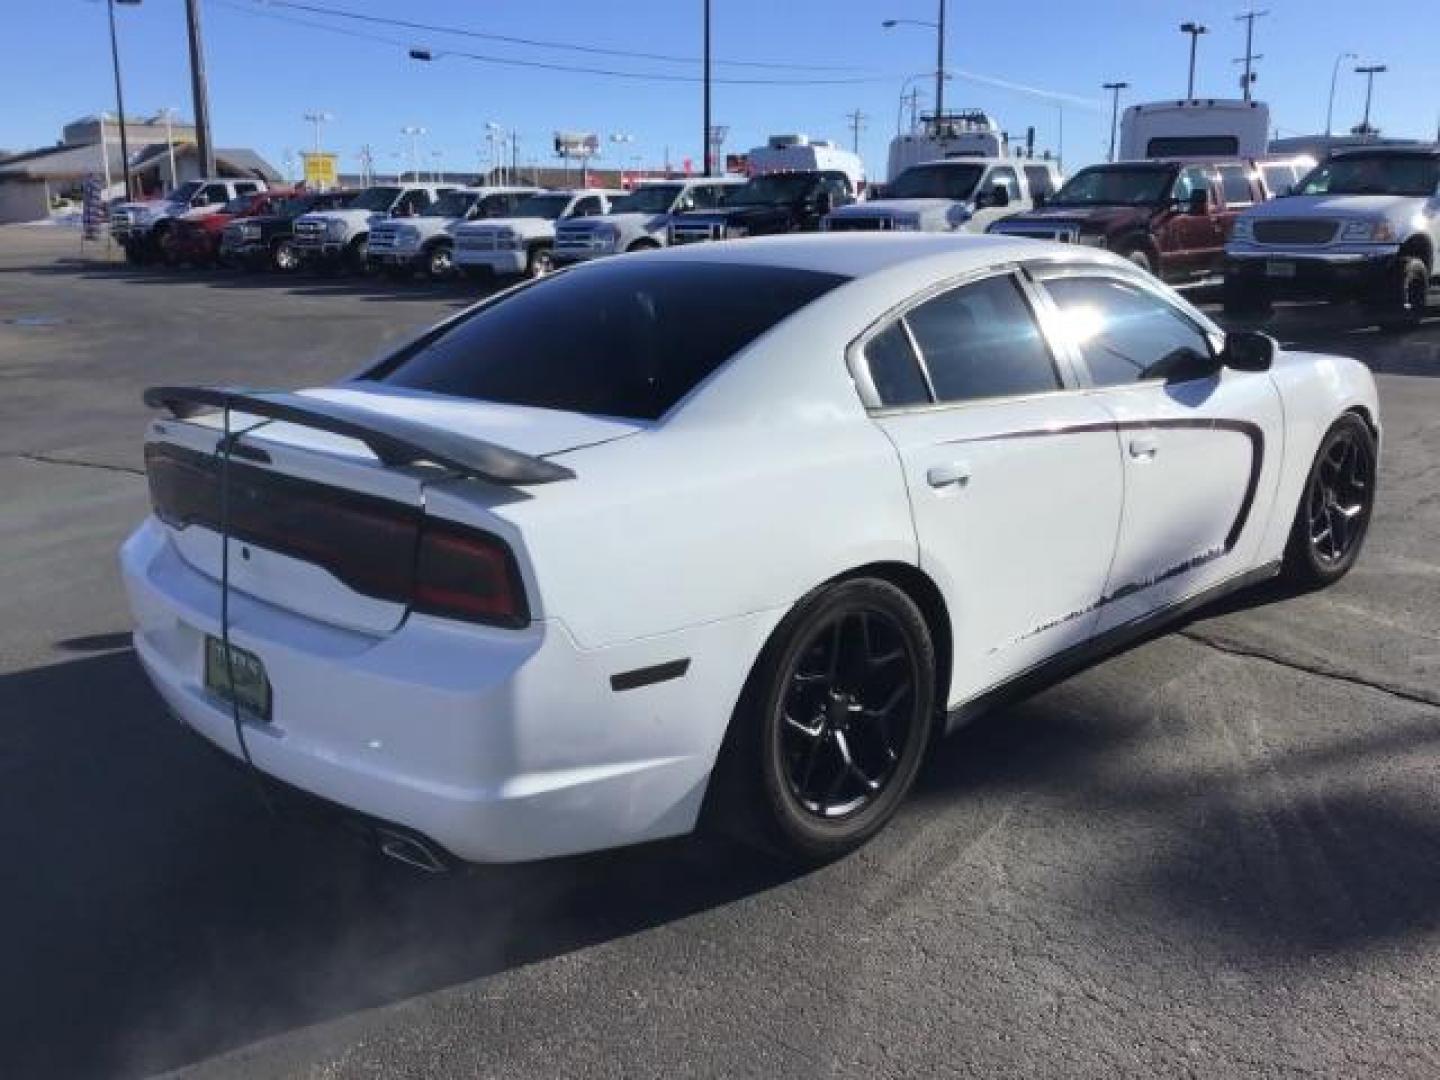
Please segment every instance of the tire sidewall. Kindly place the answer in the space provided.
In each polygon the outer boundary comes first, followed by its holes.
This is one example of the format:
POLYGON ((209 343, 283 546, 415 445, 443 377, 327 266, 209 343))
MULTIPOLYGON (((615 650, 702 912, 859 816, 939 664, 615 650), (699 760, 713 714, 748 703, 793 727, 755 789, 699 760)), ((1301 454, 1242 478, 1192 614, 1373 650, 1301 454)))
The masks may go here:
POLYGON ((1302 489, 1285 557, 1285 571, 1294 583, 1307 588, 1323 588, 1337 581, 1352 569, 1364 546, 1373 514, 1378 487, 1378 463, 1377 446, 1372 432, 1364 420, 1354 413, 1346 413, 1327 430, 1318 447, 1302 489), (1312 488, 1327 453, 1340 434, 1353 433, 1370 457, 1372 469, 1370 493, 1361 515, 1360 536, 1341 560, 1334 563, 1323 562, 1317 558, 1310 541, 1307 512, 1312 488))

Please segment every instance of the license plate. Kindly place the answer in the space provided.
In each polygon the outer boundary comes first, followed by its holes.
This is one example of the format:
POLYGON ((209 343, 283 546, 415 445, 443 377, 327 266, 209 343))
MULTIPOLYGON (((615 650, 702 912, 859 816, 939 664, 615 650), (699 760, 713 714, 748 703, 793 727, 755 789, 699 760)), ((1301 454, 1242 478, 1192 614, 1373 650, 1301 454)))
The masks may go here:
POLYGON ((205 686, 208 691, 223 699, 237 702, 242 709, 265 721, 269 721, 271 709, 271 689, 262 661, 252 653, 233 645, 229 647, 230 662, 227 667, 224 643, 218 638, 207 635, 205 642, 205 686), (230 681, 233 672, 233 689, 230 681))
POLYGON ((1274 278, 1294 278, 1296 274, 1296 266, 1294 262, 1270 260, 1266 264, 1266 276, 1274 278))

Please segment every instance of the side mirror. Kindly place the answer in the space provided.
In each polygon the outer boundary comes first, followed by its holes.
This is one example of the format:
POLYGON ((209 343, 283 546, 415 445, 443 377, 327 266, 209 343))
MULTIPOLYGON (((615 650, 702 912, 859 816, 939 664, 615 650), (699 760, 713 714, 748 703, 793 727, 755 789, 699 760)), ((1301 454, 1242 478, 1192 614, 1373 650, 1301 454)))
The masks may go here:
POLYGON ((1204 216, 1209 213, 1209 192, 1204 189, 1199 189, 1191 192, 1186 207, 1186 212, 1191 215, 1204 216))
POLYGON ((989 204, 992 207, 1008 207, 1010 204, 1010 198, 1008 188, 997 184, 992 189, 990 193, 989 204))
POLYGON ((1264 372, 1271 368, 1278 345, 1274 338, 1258 331, 1240 330, 1227 333, 1220 359, 1225 366, 1237 371, 1264 372))

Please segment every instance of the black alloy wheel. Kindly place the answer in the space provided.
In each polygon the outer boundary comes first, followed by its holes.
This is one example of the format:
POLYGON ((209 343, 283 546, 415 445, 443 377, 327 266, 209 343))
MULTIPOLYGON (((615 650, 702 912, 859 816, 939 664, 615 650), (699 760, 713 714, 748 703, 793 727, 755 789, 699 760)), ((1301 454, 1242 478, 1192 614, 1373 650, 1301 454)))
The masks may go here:
POLYGON ((935 716, 935 655, 928 626, 913 600, 893 583, 859 577, 821 588, 797 604, 773 635, 747 685, 716 770, 712 822, 790 860, 809 863, 831 860, 863 844, 889 821, 913 783, 930 740, 935 716))
POLYGON ((298 254, 293 243, 289 240, 281 239, 274 244, 272 251, 272 266, 278 271, 284 273, 293 272, 299 268, 300 262, 298 254))
POLYGON ((433 280, 441 280, 448 279, 454 273, 453 252, 451 246, 447 243, 438 243, 432 247, 428 253, 426 261, 426 272, 428 277, 433 280))
POLYGON ((1366 536, 1373 508, 1376 485, 1376 443, 1372 433, 1361 418, 1349 413, 1334 424, 1321 443, 1306 484, 1286 554, 1286 570, 1303 585, 1316 588, 1337 581, 1353 566, 1366 536))

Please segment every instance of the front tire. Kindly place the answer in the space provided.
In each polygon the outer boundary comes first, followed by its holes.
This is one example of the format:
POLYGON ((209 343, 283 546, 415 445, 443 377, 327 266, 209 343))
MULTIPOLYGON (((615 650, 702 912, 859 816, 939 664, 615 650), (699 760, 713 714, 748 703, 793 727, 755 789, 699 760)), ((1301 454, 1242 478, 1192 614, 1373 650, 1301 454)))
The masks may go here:
POLYGON ((282 273, 291 273, 297 271, 300 267, 300 260, 299 255, 292 241, 281 238, 272 245, 270 259, 271 267, 276 271, 282 273))
POLYGON ((1376 491, 1377 456, 1375 439, 1367 424, 1355 413, 1347 413, 1332 425, 1321 442, 1304 487, 1284 557, 1283 571, 1293 584, 1306 590, 1329 586, 1344 576, 1354 565, 1368 531, 1376 491))
POLYGON ((546 276, 554 270, 552 251, 545 247, 535 247, 530 250, 524 272, 524 276, 529 279, 535 279, 546 276))
POLYGON ((436 243, 428 252, 425 261, 425 272, 427 277, 433 281, 447 280, 454 275, 455 269, 453 258, 453 249, 449 243, 436 243))
POLYGON ((936 659, 929 630, 916 604, 896 586, 878 579, 858 578, 823 587, 801 600, 780 624, 758 661, 739 704, 716 771, 712 823, 750 843, 802 864, 833 860, 861 846, 889 822, 913 784, 931 736, 935 714, 936 659))
POLYGON ((1418 327, 1426 315, 1429 289, 1429 271, 1424 261, 1418 257, 1401 255, 1394 267, 1387 272, 1369 306, 1379 326, 1387 330, 1406 330, 1418 327))

